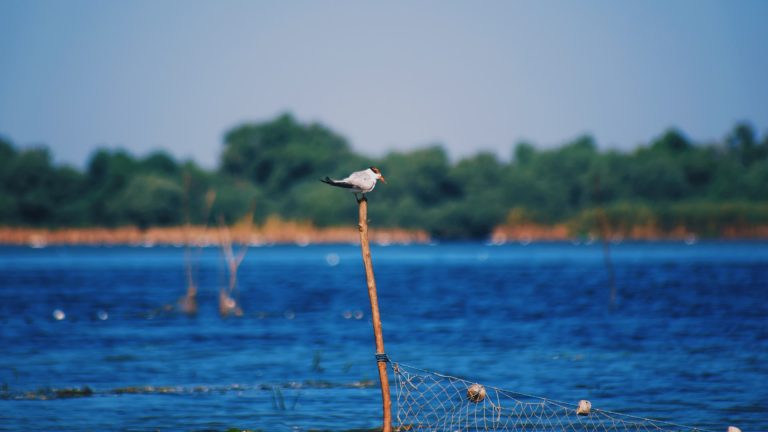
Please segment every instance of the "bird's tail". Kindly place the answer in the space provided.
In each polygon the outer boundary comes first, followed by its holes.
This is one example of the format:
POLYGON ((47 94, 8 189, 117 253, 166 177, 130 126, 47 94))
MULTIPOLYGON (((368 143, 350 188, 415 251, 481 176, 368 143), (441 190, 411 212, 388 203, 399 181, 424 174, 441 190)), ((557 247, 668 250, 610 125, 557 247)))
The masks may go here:
POLYGON ((354 185, 348 183, 340 180, 335 180, 328 177, 323 178, 325 179, 320 179, 320 181, 336 187, 347 188, 349 189, 354 188, 354 185))

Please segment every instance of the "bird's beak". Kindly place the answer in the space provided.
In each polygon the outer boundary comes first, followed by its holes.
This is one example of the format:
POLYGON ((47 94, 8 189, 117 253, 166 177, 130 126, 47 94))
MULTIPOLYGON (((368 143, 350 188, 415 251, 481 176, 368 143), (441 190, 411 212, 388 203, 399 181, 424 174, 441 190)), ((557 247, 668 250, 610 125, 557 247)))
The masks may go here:
POLYGON ((380 175, 380 180, 384 183, 386 184, 387 182, 384 177, 383 174, 381 177, 380 175))

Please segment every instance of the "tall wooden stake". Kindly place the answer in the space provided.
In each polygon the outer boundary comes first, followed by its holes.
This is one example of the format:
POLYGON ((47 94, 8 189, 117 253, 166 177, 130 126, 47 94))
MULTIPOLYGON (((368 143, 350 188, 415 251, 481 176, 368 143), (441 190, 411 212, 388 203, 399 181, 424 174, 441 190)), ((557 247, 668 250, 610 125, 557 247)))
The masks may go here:
POLYGON ((375 281, 368 237, 367 208, 367 200, 364 195, 358 202, 359 208, 359 228, 360 234, 362 255, 366 273, 366 278, 372 313, 371 317, 374 331, 377 359, 382 396, 383 412, 383 423, 382 428, 383 432, 391 432, 391 403, 389 386, 386 363, 378 357, 385 355, 383 336, 375 281))

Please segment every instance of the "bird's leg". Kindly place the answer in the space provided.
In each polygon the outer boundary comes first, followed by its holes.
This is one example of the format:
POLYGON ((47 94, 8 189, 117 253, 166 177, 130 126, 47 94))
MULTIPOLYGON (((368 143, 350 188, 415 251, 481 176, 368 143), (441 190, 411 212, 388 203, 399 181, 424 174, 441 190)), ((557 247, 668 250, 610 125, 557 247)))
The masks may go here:
POLYGON ((354 195, 357 203, 359 204, 361 200, 358 196, 358 193, 356 192, 354 192, 354 195))

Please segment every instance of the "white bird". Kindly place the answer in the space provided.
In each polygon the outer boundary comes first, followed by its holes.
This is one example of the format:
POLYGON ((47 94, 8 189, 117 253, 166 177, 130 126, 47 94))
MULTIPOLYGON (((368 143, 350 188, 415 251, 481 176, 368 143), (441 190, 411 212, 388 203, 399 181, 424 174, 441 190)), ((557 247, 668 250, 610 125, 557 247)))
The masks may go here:
POLYGON ((323 182, 338 187, 350 189, 354 193, 357 199, 357 193, 362 193, 364 198, 366 193, 370 192, 375 188, 377 180, 381 180, 382 182, 386 183, 385 179, 378 168, 372 166, 367 169, 354 172, 344 179, 338 180, 332 179, 328 177, 320 180, 323 182))

